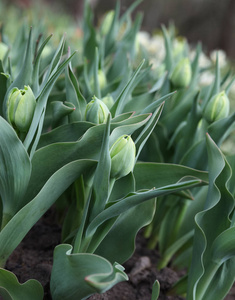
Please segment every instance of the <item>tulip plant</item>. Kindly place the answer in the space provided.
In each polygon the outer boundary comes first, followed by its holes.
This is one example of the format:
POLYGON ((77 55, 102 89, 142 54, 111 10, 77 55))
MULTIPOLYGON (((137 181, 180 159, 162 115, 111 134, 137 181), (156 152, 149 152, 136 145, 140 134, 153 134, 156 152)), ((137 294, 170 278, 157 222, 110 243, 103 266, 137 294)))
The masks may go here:
MULTIPOLYGON (((41 34, 36 28, 28 29, 24 24, 18 37, 25 36, 29 30, 27 41, 17 38, 11 48, 3 34, 0 46, 0 225, 0 295, 6 300, 29 299, 43 300, 43 288, 39 282, 32 279, 23 284, 19 283, 15 275, 4 268, 6 261, 32 227, 54 203, 62 224, 61 244, 55 247, 50 286, 52 300, 82 300, 97 292, 101 294, 128 277, 122 265, 134 252, 136 235, 141 228, 145 227, 145 234, 151 248, 159 245, 161 257, 158 267, 162 268, 175 258, 173 263, 176 268, 187 267, 188 275, 175 285, 169 293, 187 293, 188 300, 223 299, 234 282, 234 257, 235 253, 234 226, 234 157, 225 158, 219 147, 232 130, 235 119, 235 114, 230 114, 228 94, 234 80, 229 72, 221 77, 218 57, 216 63, 214 83, 202 90, 197 82, 202 71, 198 63, 202 48, 198 45, 194 60, 190 60, 188 44, 184 43, 178 49, 174 49, 174 29, 162 27, 166 53, 161 65, 161 72, 155 72, 151 67, 148 51, 136 43, 141 21, 139 14, 133 23, 129 15, 140 1, 135 1, 121 17, 119 2, 114 11, 108 13, 98 29, 93 26, 92 10, 85 0, 83 28, 82 54, 71 53, 70 48, 66 49, 64 36, 58 47, 47 49, 51 36, 42 41, 41 34), (18 53, 24 53, 24 60, 14 60, 18 53)), ((159 295, 159 284, 156 277, 153 287, 152 300, 156 300, 159 295)))

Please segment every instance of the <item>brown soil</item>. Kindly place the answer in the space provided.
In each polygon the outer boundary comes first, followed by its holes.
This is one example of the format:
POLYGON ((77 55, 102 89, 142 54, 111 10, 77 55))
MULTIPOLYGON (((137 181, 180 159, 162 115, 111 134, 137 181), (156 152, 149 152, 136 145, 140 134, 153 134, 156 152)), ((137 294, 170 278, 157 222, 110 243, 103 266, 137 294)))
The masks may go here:
MULTIPOLYGON (((60 241, 60 236, 61 230, 55 221, 55 215, 51 209, 45 215, 31 230, 7 261, 6 268, 14 273, 21 283, 33 278, 39 281, 43 285, 45 293, 44 300, 51 300, 49 284, 53 258, 53 252, 54 248, 60 241)), ((161 292, 159 300, 179 300, 184 298, 177 296, 167 296, 166 294, 169 289, 181 276, 169 268, 165 268, 159 272, 156 267, 159 256, 157 250, 151 250, 147 249, 145 240, 140 233, 136 241, 136 250, 133 256, 124 264, 125 270, 129 277, 129 281, 119 283, 104 294, 96 294, 90 297, 89 300, 150 300, 152 287, 155 280, 158 279, 161 287, 161 292)), ((231 289, 231 294, 224 299, 228 300, 235 300, 235 290, 231 289)))

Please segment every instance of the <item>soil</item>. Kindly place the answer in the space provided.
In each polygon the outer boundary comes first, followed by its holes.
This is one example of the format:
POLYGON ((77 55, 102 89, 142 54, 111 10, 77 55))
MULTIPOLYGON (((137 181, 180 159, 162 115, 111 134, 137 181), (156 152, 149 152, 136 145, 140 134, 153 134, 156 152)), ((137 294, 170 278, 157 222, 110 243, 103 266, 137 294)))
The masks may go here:
MULTIPOLYGON (((20 283, 22 283, 33 278, 41 282, 45 292, 44 296, 44 300, 51 300, 49 281, 52 267, 53 255, 53 251, 56 245, 60 243, 61 228, 56 224, 54 210, 49 210, 35 225, 30 231, 21 243, 15 250, 7 261, 6 268, 14 273, 17 277, 20 283)), ((146 242, 141 233, 137 235, 135 252, 131 258, 124 264, 125 270, 129 277, 129 281, 119 283, 105 293, 92 295, 89 300, 151 300, 152 285, 157 278, 160 283, 161 289, 159 300, 183 300, 183 297, 175 296, 166 296, 167 292, 172 285, 180 278, 182 274, 176 272, 169 268, 165 268, 160 271, 157 270, 156 266, 159 258, 159 254, 157 250, 149 250, 146 246, 146 242)), ((227 296, 225 300, 235 300, 235 286, 227 296)), ((1 295, 0 300, 2 300, 1 295)))

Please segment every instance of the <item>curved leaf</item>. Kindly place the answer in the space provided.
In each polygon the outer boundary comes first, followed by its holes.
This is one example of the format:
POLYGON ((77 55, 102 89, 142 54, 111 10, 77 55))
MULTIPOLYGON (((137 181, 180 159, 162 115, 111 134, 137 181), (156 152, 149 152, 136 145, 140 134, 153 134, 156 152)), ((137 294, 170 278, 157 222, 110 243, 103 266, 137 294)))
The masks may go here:
POLYGON ((0 268, 0 296, 4 297, 4 300, 33 300, 31 299, 38 300, 42 300, 43 298, 43 288, 40 283, 36 280, 33 279, 29 280, 22 284, 20 284, 17 278, 14 274, 7 270, 0 268))
MULTIPOLYGON (((226 266, 228 272, 223 272, 223 268, 222 266, 227 255, 231 255, 230 241, 226 246, 226 240, 223 240, 224 246, 222 244, 220 248, 216 247, 219 236, 226 235, 226 231, 231 227, 231 221, 229 218, 235 206, 235 201, 228 189, 228 185, 231 175, 231 169, 220 150, 208 135, 207 138, 207 142, 209 162, 209 187, 204 210, 198 213, 195 218, 195 231, 193 247, 192 263, 189 275, 187 299, 200 300, 209 299, 210 292, 207 290, 211 285, 218 290, 218 295, 222 293, 226 296, 228 285, 222 286, 216 285, 215 283, 219 278, 222 282, 234 280, 230 275, 235 269, 234 260, 229 262, 226 266), (214 257, 212 254, 214 250, 214 257)), ((216 296, 214 299, 224 299, 216 296)), ((213 295, 216 295, 215 290, 213 295)))
POLYGON ((128 210, 120 215, 117 220, 108 234, 100 244, 95 253, 104 257, 112 263, 116 261, 123 263, 131 256, 134 251, 135 247, 135 239, 138 232, 141 228, 149 224, 151 221, 155 212, 155 202, 157 202, 154 199, 138 205, 128 210))
POLYGON ((109 261, 100 256, 92 254, 84 253, 72 254, 72 246, 67 244, 61 244, 54 249, 54 260, 51 277, 51 293, 54 300, 80 300, 85 299, 89 296, 97 292, 102 293, 109 289, 117 283, 128 279, 127 275, 123 272, 124 268, 118 264, 111 265, 109 261))

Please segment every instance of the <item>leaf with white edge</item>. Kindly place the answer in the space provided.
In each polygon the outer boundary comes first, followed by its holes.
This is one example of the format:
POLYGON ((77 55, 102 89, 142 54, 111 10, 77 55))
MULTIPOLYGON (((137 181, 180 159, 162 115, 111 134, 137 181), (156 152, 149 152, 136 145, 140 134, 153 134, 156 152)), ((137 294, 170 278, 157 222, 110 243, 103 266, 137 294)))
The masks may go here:
POLYGON ((159 296, 160 292, 160 284, 158 280, 156 280, 153 285, 152 289, 152 293, 151 300, 157 300, 159 296))
POLYGON ((54 261, 52 270, 50 287, 52 296, 54 300, 79 300, 86 299, 91 295, 97 292, 101 294, 119 282, 128 280, 128 276, 124 273, 122 265, 117 264, 111 265, 109 261, 100 256, 87 253, 72 253, 72 246, 68 244, 61 244, 54 249, 54 261))
POLYGON ((235 278, 231 275, 235 269, 234 260, 232 257, 233 247, 228 239, 234 229, 230 229, 232 225, 230 218, 231 214, 235 207, 235 202, 234 198, 227 188, 231 177, 231 168, 221 152, 209 135, 207 137, 207 145, 209 161, 209 187, 206 202, 204 206, 204 210, 198 213, 195 217, 195 230, 191 268, 189 274, 187 299, 191 300, 205 300, 210 298, 211 287, 213 287, 213 294, 216 300, 223 299, 235 278), (216 285, 217 281, 224 282, 228 282, 224 286, 216 285), (218 245, 218 241, 224 244, 218 245), (225 238, 221 240, 222 235, 225 238), (226 273, 223 268, 227 269, 226 273))

